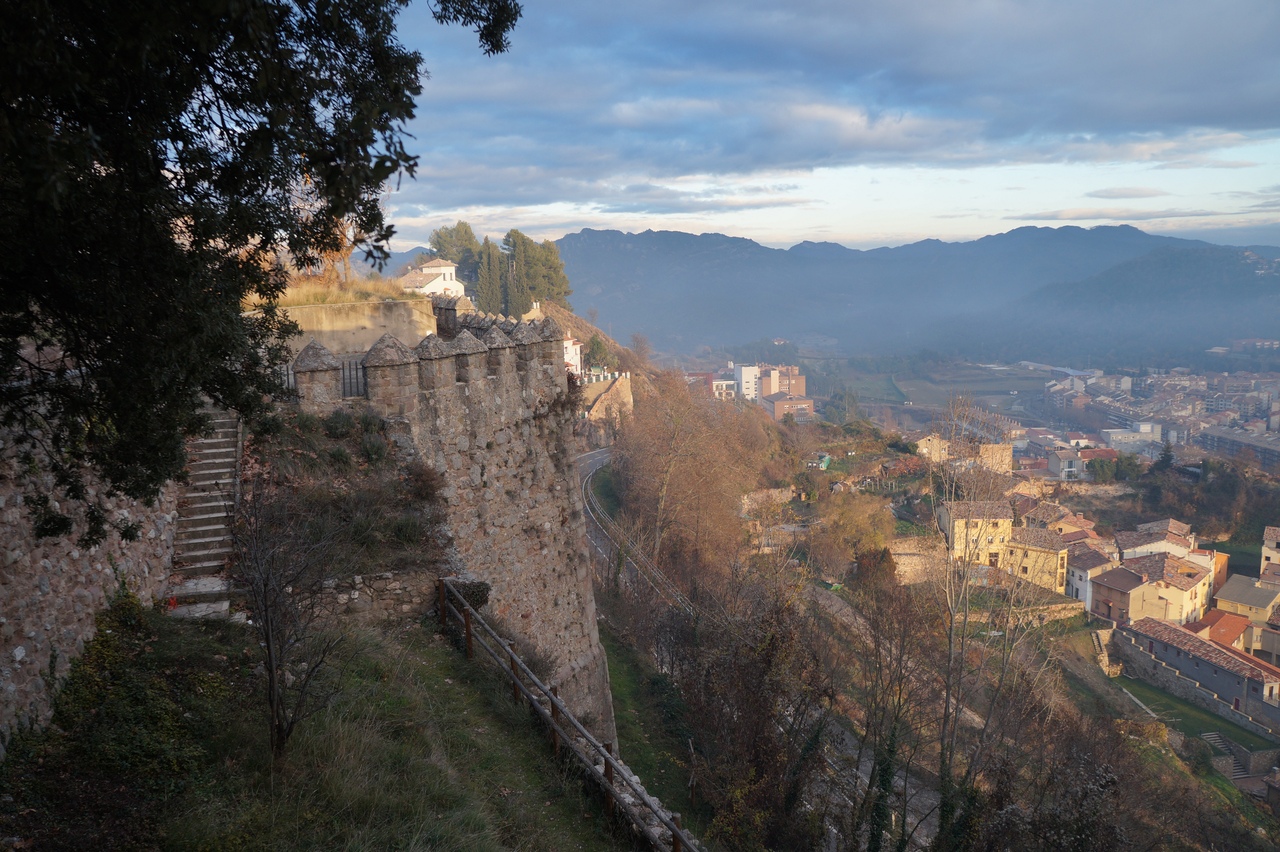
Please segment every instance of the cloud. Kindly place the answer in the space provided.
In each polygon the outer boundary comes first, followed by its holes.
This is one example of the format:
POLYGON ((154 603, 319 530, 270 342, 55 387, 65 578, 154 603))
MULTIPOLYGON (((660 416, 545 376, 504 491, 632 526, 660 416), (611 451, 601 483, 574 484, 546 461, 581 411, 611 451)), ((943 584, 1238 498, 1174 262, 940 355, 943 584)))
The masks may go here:
POLYGON ((1088 197, 1107 199, 1128 199, 1157 197, 1171 194, 1155 188, 1135 187, 1115 187, 1084 193, 1088 197))
MULTIPOLYGON (((561 203, 598 211, 707 212, 806 203, 776 191, 746 202, 735 190, 763 175, 860 165, 944 168, 1073 163, 1141 163, 1157 169, 1248 168, 1256 163, 1223 152, 1280 136, 1280 57, 1272 41, 1280 26, 1280 5, 1271 0, 1133 0, 1124 4, 1094 0, 1035 5, 1016 0, 900 2, 896 0, 800 0, 786 5, 760 0, 638 0, 606 7, 591 0, 550 0, 527 8, 508 55, 481 57, 470 32, 435 26, 421 4, 408 7, 402 37, 422 52, 433 75, 425 83, 410 149, 422 154, 418 180, 395 198, 408 215, 503 205, 522 208, 561 203), (693 178, 722 188, 677 186, 693 178)), ((1114 187, 1088 194, 1096 198, 1144 198, 1156 195, 1098 194, 1140 191, 1114 187)))

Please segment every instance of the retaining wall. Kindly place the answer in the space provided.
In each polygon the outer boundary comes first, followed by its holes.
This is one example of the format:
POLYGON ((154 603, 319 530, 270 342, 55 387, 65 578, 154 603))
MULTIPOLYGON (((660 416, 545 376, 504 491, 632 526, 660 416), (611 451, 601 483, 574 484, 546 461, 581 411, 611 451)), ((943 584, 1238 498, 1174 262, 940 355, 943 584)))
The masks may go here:
MULTIPOLYGON (((112 531, 100 545, 85 549, 75 543, 85 529, 78 522, 68 537, 37 539, 26 499, 32 482, 16 458, 12 441, 0 441, 0 527, 0 761, 10 736, 18 729, 42 725, 49 720, 53 685, 67 676, 71 662, 95 634, 95 615, 106 606, 123 584, 147 604, 164 594, 171 571, 177 488, 168 485, 152 507, 124 498, 107 499, 104 504, 110 518, 135 522, 141 528, 138 539, 129 543, 112 531)), ((60 507, 75 518, 79 506, 70 501, 60 507)), ((89 479, 90 495, 96 494, 97 482, 89 479)))

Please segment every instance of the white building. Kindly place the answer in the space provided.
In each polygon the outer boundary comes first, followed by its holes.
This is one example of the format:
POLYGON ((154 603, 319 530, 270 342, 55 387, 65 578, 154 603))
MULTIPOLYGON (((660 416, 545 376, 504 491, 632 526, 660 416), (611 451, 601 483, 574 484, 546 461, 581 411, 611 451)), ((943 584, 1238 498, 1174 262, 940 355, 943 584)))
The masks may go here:
POLYGON ((464 295, 464 284, 456 278, 456 264, 439 258, 436 258, 416 267, 398 280, 405 291, 418 293, 428 296, 437 295, 455 297, 464 295))
POLYGON ((583 343, 573 338, 566 338, 563 342, 565 367, 569 371, 579 376, 583 374, 583 364, 582 360, 584 345, 583 343))
POLYGON ((760 371, 758 366, 736 365, 734 369, 735 373, 735 380, 739 394, 742 398, 753 401, 758 401, 760 397, 760 371))

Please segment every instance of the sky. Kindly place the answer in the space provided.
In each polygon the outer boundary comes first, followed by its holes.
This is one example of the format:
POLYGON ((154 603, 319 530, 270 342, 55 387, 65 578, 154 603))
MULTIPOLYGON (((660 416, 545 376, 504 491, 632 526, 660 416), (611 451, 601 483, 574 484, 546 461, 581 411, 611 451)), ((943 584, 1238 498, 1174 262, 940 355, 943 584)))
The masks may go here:
POLYGON ((1150 232, 1235 244, 1280 244, 1280 8, 1276 0, 795 0, 630 0, 527 0, 508 53, 486 58, 468 29, 438 26, 420 1, 400 15, 400 39, 422 54, 428 74, 406 146, 420 158, 416 179, 404 180, 386 199, 398 251, 425 244, 432 230, 465 219, 478 234, 497 237, 513 226, 538 239, 554 239, 583 228, 724 233, 783 248, 808 239, 866 249, 932 238, 958 242, 1025 226, 1130 224, 1150 232))

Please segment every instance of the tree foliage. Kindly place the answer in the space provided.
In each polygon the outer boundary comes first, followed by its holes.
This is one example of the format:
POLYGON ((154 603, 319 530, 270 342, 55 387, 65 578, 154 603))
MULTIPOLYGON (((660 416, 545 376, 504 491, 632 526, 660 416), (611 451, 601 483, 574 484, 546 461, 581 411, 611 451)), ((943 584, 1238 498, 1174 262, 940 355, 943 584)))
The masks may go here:
MULTIPOLYGON (((285 262, 311 267, 355 237, 375 258, 384 258, 391 231, 378 202, 386 181, 415 169, 401 137, 420 88, 421 56, 401 46, 393 31, 402 0, 303 3, 284 0, 76 3, 69 0, 16 0, 4 9, 0 33, 0 225, 34 245, 13 255, 0 273, 0 420, 27 445, 33 463, 47 467, 61 492, 76 499, 87 496, 82 470, 95 467, 111 490, 146 499, 185 466, 183 437, 200 429, 203 398, 251 415, 276 388, 268 368, 285 358, 284 340, 296 329, 273 305, 285 285, 285 262), (241 313, 251 298, 259 310, 241 313)), ((437 21, 475 27, 485 53, 501 52, 521 10, 515 0, 440 0, 432 10, 437 21)))
POLYGON ((475 285, 479 280, 479 270, 482 247, 469 224, 464 221, 458 221, 455 226, 436 229, 430 236, 429 244, 439 258, 453 262, 458 266, 457 274, 462 281, 475 285))

